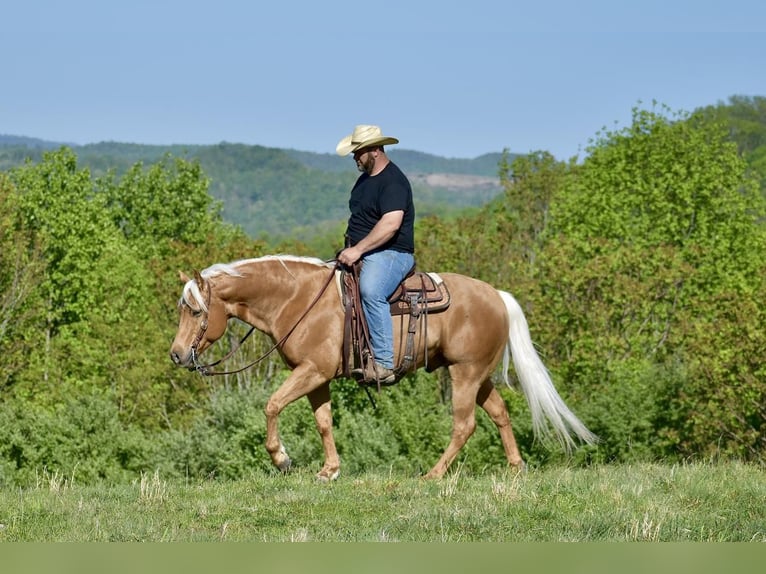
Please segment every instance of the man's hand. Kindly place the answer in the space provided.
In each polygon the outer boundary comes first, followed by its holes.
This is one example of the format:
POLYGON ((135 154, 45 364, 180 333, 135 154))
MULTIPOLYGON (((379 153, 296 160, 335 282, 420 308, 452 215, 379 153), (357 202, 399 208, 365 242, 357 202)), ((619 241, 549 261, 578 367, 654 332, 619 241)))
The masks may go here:
POLYGON ((358 247, 355 246, 346 248, 339 253, 336 259, 341 263, 345 265, 350 266, 357 262, 361 257, 362 257, 363 253, 358 247))

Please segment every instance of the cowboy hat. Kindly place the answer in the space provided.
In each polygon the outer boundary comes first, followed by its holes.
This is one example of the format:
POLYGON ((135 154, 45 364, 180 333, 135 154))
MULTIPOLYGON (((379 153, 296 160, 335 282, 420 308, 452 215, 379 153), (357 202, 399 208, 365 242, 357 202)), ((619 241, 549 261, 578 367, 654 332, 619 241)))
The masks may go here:
POLYGON ((372 125, 357 125, 354 129, 353 133, 343 138, 336 146, 336 153, 341 156, 345 156, 362 148, 373 146, 380 146, 399 143, 399 140, 393 137, 383 136, 380 127, 372 125))

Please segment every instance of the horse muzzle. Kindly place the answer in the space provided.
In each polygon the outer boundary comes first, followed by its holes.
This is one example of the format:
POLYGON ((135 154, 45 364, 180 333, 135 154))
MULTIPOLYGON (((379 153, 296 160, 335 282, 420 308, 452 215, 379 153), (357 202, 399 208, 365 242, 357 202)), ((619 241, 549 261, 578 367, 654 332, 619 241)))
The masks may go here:
POLYGON ((192 370, 194 369, 193 357, 193 353, 190 351, 186 353, 182 354, 175 350, 171 350, 170 357, 173 362, 176 366, 188 368, 192 370))

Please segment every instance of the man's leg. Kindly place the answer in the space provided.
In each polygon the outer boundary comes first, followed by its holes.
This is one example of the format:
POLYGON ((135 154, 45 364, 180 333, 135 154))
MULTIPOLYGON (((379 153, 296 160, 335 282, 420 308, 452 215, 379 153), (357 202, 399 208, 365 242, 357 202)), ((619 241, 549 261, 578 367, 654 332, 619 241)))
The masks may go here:
POLYGON ((390 251, 383 251, 365 255, 360 278, 360 291, 362 304, 369 329, 372 349, 377 363, 389 369, 393 369, 393 329, 388 298, 414 264, 414 258, 412 254, 390 251))

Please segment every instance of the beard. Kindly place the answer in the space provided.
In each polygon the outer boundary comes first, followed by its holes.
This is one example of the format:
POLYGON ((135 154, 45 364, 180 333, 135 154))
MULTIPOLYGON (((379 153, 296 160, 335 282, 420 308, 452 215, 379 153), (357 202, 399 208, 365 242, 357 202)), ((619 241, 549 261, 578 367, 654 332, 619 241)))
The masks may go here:
POLYGON ((369 174, 372 170, 374 166, 375 162, 374 158, 370 155, 362 156, 356 163, 358 171, 365 172, 369 174))

